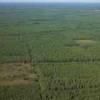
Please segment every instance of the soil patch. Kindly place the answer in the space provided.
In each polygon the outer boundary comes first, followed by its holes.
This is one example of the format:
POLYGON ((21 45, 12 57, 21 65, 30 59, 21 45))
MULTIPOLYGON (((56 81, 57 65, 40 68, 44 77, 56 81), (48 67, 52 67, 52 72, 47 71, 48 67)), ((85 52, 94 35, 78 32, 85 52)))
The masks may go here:
POLYGON ((33 73, 33 66, 32 68, 31 64, 17 63, 6 63, 8 64, 4 63, 6 64, 0 64, 0 85, 9 85, 24 84, 28 84, 32 83, 35 78, 36 80, 36 75, 37 74, 33 73))

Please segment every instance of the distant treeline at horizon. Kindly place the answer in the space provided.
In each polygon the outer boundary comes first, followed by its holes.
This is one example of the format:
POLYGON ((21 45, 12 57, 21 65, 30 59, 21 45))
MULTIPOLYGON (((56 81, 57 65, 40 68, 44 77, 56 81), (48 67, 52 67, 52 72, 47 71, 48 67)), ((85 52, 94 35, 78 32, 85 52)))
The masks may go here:
POLYGON ((68 2, 64 3, 44 3, 38 2, 40 3, 34 2, 30 2, 26 3, 22 2, 21 3, 17 2, 19 3, 15 3, 9 2, 10 3, 4 2, 6 3, 0 2, 0 8, 62 8, 77 9, 100 9, 100 3, 66 3, 68 2))

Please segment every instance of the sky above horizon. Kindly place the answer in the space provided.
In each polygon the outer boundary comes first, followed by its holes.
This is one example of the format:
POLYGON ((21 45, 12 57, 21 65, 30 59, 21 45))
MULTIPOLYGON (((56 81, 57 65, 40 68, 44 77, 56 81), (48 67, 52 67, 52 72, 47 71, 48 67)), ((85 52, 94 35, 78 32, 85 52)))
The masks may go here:
POLYGON ((100 2, 100 0, 0 0, 0 2, 100 2))

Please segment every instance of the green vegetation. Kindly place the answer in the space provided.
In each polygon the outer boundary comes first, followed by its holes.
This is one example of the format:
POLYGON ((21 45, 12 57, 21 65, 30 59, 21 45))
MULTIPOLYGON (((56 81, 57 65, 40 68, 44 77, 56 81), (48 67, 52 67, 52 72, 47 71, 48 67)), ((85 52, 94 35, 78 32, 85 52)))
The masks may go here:
POLYGON ((13 8, 15 9, 7 8, 2 8, 0 11, 0 100, 100 100, 100 42, 100 11, 92 10, 76 10, 66 9, 46 8, 48 9, 40 8, 25 8, 21 9, 13 8))

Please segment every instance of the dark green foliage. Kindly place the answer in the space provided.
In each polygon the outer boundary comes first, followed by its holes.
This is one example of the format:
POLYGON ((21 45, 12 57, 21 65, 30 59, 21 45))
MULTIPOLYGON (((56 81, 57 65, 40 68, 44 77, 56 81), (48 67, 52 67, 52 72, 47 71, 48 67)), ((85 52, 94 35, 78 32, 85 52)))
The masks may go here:
POLYGON ((0 100, 41 100, 39 95, 40 93, 38 86, 34 81, 33 84, 28 85, 30 84, 26 85, 21 85, 7 86, 0 86, 0 100))
POLYGON ((0 100, 100 100, 100 67, 99 69, 100 63, 100 11, 96 12, 95 10, 80 10, 58 9, 52 9, 54 8, 48 9, 31 8, 17 9, 5 9, 1 8, 0 11, 0 63, 31 63, 33 66, 33 72, 37 75, 37 79, 33 79, 34 83, 30 85, 0 86, 0 100))

